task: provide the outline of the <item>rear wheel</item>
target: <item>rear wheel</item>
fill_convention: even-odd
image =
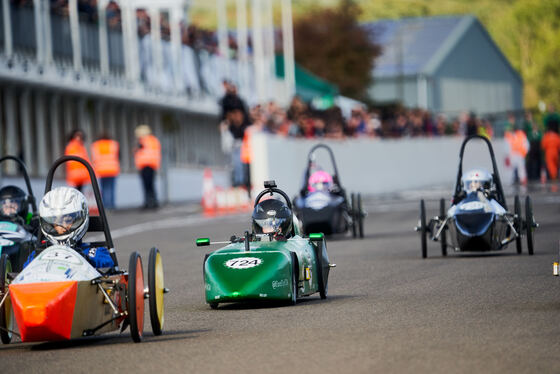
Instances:
[[[419,230],[421,234],[421,240],[422,258],[426,258],[427,256],[427,231],[426,220],[425,203],[423,199],[420,202],[420,209],[419,226]]]
[[[442,256],[447,256],[447,249],[446,232],[447,228],[443,228],[441,232],[440,237],[441,246]],[[446,215],[445,206],[445,201],[442,197],[442,199],[440,199],[440,211],[439,220],[443,220]]]
[[[140,342],[143,336],[144,316],[144,285],[142,265],[141,257],[137,252],[133,252],[130,257],[129,263],[128,282],[128,314],[131,332],[131,336],[134,342]]]
[[[356,213],[358,220],[359,237],[362,238],[364,237],[364,224],[363,222],[364,218],[364,214],[362,204],[361,194],[359,192],[357,195],[357,213]]]
[[[10,344],[12,337],[12,332],[14,328],[14,319],[12,306],[10,297],[6,297],[4,303],[0,309],[0,339],[3,344]],[[8,273],[12,271],[10,262],[6,253],[0,257],[0,302],[7,293],[9,284],[8,279]]]
[[[354,238],[358,237],[357,236],[357,229],[358,231],[357,225],[358,225],[356,212],[357,208],[356,196],[353,192],[351,195],[351,209],[352,229],[352,233]]]
[[[522,253],[522,244],[521,233],[523,228],[522,225],[522,220],[520,200],[518,195],[516,195],[514,201],[514,215],[515,213],[514,225],[517,235],[515,240],[517,253],[520,254]]]
[[[527,244],[528,250],[529,255],[533,255],[534,251],[534,234],[533,232],[535,227],[535,223],[533,213],[531,198],[527,195],[525,202],[526,227]]]
[[[161,335],[164,322],[164,279],[162,259],[159,250],[156,248],[151,248],[149,256],[148,273],[149,304],[151,325],[154,335]]]
[[[218,303],[209,303],[209,306],[212,307],[210,308],[215,310],[218,309]]]

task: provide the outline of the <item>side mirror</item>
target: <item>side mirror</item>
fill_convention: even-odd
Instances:
[[[310,234],[309,235],[309,240],[313,242],[319,242],[323,240],[324,238],[324,237],[323,233],[312,233]]]
[[[210,244],[210,239],[208,238],[198,238],[196,241],[196,245],[197,247],[204,246],[209,246]]]

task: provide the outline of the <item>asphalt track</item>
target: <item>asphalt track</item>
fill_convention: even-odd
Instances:
[[[196,248],[194,238],[208,236],[216,240],[229,238],[232,233],[241,233],[248,228],[248,214],[209,220],[192,213],[192,207],[171,207],[152,213],[129,211],[109,214],[120,261],[126,268],[131,251],[140,250],[146,268],[149,246],[156,245],[161,249],[165,270],[166,284],[171,290],[166,299],[164,334],[158,338],[151,335],[147,313],[145,340],[138,345],[132,342],[128,331],[67,342],[34,344],[16,343],[0,347],[0,369],[2,373],[130,372],[187,373],[396,373],[471,372],[530,373],[560,372],[557,356],[560,352],[560,279],[552,276],[552,263],[557,257],[559,233],[560,200],[557,193],[537,190],[533,195],[535,216],[541,226],[536,235],[535,256],[522,255],[515,254],[514,245],[501,252],[483,255],[451,253],[446,259],[439,256],[439,243],[429,243],[429,259],[421,260],[419,235],[411,230],[417,221],[417,200],[369,201],[365,240],[353,240],[348,237],[331,238],[328,243],[330,259],[338,265],[331,273],[328,300],[321,301],[317,295],[302,300],[295,306],[272,305],[226,306],[212,311],[203,300],[202,261],[208,247]],[[429,215],[436,214],[437,200],[431,199],[427,203]]]

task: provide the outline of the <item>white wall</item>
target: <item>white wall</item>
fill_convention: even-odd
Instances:
[[[389,140],[371,139],[357,139],[338,141],[325,141],[333,150],[336,159],[342,185],[349,192],[360,192],[367,195],[435,186],[449,185],[450,193],[453,189],[457,172],[459,152],[463,137],[446,137],[444,138],[422,138]],[[284,190],[291,196],[295,195],[301,188],[308,152],[319,141],[311,140],[289,139],[261,134],[255,134],[252,140],[253,161],[251,168],[253,185],[258,190],[262,188],[262,181],[269,179],[276,180],[278,187]],[[477,140],[468,144],[465,153],[464,171],[476,167],[482,167],[491,171],[490,158],[484,144]],[[501,139],[492,142],[503,184],[507,185],[511,179],[511,171],[505,169],[505,142]],[[330,167],[325,151],[320,150],[319,164],[329,172]]]

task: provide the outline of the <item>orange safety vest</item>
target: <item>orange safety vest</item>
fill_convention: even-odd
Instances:
[[[91,147],[92,155],[92,163],[97,176],[101,178],[108,177],[114,177],[120,174],[119,151],[119,145],[117,141],[108,139],[102,139],[93,143]]]
[[[512,152],[522,155],[524,157],[527,155],[528,151],[527,145],[528,141],[525,133],[521,130],[516,130],[513,132],[509,132],[509,131],[505,133],[505,138],[510,145]]]
[[[155,136],[151,135],[146,135],[139,138],[139,142],[141,146],[135,153],[135,164],[137,169],[140,170],[146,167],[150,167],[155,170],[157,170],[160,168],[161,160],[161,146],[159,140]]]
[[[249,127],[245,129],[241,147],[240,152],[240,158],[242,163],[246,164],[250,164],[251,162],[251,150],[250,146],[251,136],[251,128]]]
[[[86,167],[79,163],[74,161],[66,162],[66,180],[68,185],[75,187],[90,183],[90,177]],[[79,140],[73,139],[67,145],[65,149],[65,155],[77,156],[82,158],[89,162],[87,151],[83,143]]]

